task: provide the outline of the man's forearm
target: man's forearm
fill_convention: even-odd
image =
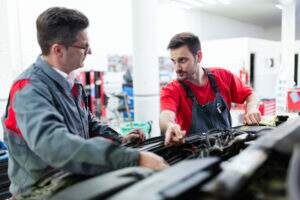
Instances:
[[[250,113],[257,112],[258,110],[258,101],[255,94],[253,93],[247,97],[246,100],[246,113]]]
[[[175,122],[175,113],[173,111],[165,110],[160,113],[160,120],[159,118],[161,132],[164,133],[165,133],[167,129],[170,124],[174,124]]]
[[[261,119],[260,113],[258,109],[258,102],[256,97],[253,93],[246,98],[246,111],[244,117],[244,124],[251,125],[258,125]]]

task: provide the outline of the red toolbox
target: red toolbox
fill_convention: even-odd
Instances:
[[[291,88],[288,90],[287,97],[287,108],[289,112],[300,112],[300,88]]]
[[[262,116],[271,115],[275,115],[276,113],[276,103],[275,99],[264,99],[260,100],[259,106],[259,110]]]

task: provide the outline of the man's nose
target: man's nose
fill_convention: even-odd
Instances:
[[[87,49],[86,55],[87,54],[92,54],[92,51],[90,47]]]
[[[182,69],[180,64],[178,63],[174,63],[174,67],[176,71],[179,70],[181,70]]]

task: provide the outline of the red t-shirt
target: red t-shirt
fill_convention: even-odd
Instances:
[[[187,95],[185,91],[177,80],[174,80],[162,88],[161,92],[160,101],[160,110],[170,110],[176,113],[176,122],[180,125],[182,129],[188,132],[191,123],[192,109],[192,101]],[[220,92],[227,104],[230,110],[231,103],[243,103],[247,97],[252,93],[252,89],[241,82],[239,78],[226,69],[216,68],[209,68],[215,77],[216,82]],[[208,80],[206,85],[200,87],[188,81],[184,81],[191,89],[196,97],[197,101],[202,105],[203,105],[214,100],[215,94]]]

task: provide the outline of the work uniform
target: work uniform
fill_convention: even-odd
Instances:
[[[44,176],[55,171],[66,171],[75,174],[94,175],[125,167],[138,165],[139,155],[138,151],[118,146],[121,142],[121,136],[111,128],[105,125],[101,125],[99,121],[93,117],[86,105],[86,98],[82,85],[76,80],[72,89],[67,80],[56,71],[39,56],[34,64],[27,69],[15,80],[11,89],[6,111],[2,119],[4,130],[4,139],[8,146],[9,154],[9,165],[8,174],[11,181],[10,192],[14,194],[24,192]]]
[[[203,86],[196,85],[186,80],[180,82],[175,80],[170,83],[161,90],[161,111],[166,110],[170,110],[177,114],[175,121],[180,125],[183,130],[187,131],[187,134],[192,134],[204,132],[213,129],[225,129],[230,128],[231,124],[230,109],[232,102],[237,103],[244,103],[247,97],[253,92],[251,88],[243,84],[240,79],[227,70],[218,68],[211,68],[204,71],[208,77],[207,83]]]

